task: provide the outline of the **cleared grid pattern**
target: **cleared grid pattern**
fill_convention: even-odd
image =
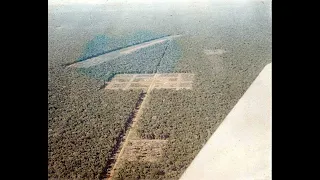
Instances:
[[[119,74],[114,77],[108,84],[105,89],[116,89],[114,90],[120,89],[124,90],[133,89],[141,89],[146,90],[150,87],[151,91],[153,89],[173,89],[177,90],[182,89],[192,89],[192,83],[194,76],[194,74],[188,73],[166,73],[162,74]]]
[[[163,148],[166,144],[168,140],[129,140],[129,141],[126,147],[124,147],[124,150],[121,160],[134,161],[143,161],[154,162],[158,160],[162,156],[163,152]]]

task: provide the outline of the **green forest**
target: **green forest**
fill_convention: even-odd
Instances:
[[[260,58],[268,52],[262,51],[256,60],[249,54],[231,58],[233,53],[226,54],[220,57],[212,57],[199,54],[195,51],[191,50],[185,53],[175,70],[179,72],[184,71],[195,73],[195,77],[192,90],[181,90],[177,91],[164,89],[158,90],[152,90],[148,106],[142,111],[144,112],[138,123],[138,133],[141,139],[167,139],[168,142],[164,149],[164,155],[159,162],[155,163],[145,162],[126,162],[114,179],[178,179],[213,133],[218,127],[228,113],[237,102],[261,70],[267,64],[268,60]],[[259,65],[239,64],[242,58],[249,58],[253,61],[260,61],[251,64],[257,64]],[[255,53],[253,51],[247,50],[248,53]],[[228,58],[228,62],[222,60]],[[192,55],[197,53],[198,57]],[[237,73],[236,77],[231,75]],[[244,49],[249,47],[240,47]]]
[[[123,73],[186,72],[195,73],[192,90],[177,90],[155,89],[150,93],[148,103],[137,125],[138,136],[143,139],[165,139],[169,141],[164,148],[164,155],[158,162],[133,162],[125,161],[124,165],[113,178],[118,179],[178,179],[225,117],[240,98],[264,66],[270,62],[270,53],[268,45],[261,46],[257,51],[250,48],[256,44],[236,44],[234,49],[230,48],[227,53],[220,56],[208,56],[203,53],[202,48],[186,49],[187,45],[200,41],[195,38],[190,37],[167,45],[166,55],[157,57],[153,60],[147,61],[149,56],[142,51],[137,53],[146,58],[128,58],[122,61],[111,61],[98,67],[79,70],[65,68],[60,65],[67,62],[57,62],[49,64],[48,91],[48,179],[101,179],[102,175],[108,168],[108,162],[114,155],[114,151],[120,137],[126,129],[126,125],[140,98],[141,90],[108,90],[100,89],[104,79],[100,77],[109,73]],[[179,45],[180,50],[174,50],[175,45]],[[248,52],[243,54],[235,51]],[[159,57],[162,63],[158,64]],[[157,54],[150,48],[151,52]]]
[[[64,78],[51,74],[48,88],[48,179],[99,179],[100,174],[103,170],[109,157],[113,157],[113,150],[119,135],[124,129],[129,116],[136,104],[140,94],[140,90],[120,91],[108,91],[98,90],[99,81],[93,81],[87,77],[79,76],[73,72],[66,70],[61,70],[60,75],[63,74]]]

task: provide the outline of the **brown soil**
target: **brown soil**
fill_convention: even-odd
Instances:
[[[120,89],[124,90],[133,89],[142,89],[151,88],[150,91],[154,88],[159,89],[175,89],[177,90],[185,88],[186,89],[191,89],[192,87],[192,83],[194,75],[195,74],[185,73],[166,73],[164,74],[124,74],[116,75],[106,87],[106,89]]]

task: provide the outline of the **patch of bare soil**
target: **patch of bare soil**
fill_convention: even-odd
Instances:
[[[160,89],[177,89],[175,90],[184,89],[192,89],[192,84],[194,76],[194,74],[186,73],[166,73],[162,74],[121,74],[117,75],[110,81],[106,87],[106,89],[120,89],[124,90],[133,89],[146,89],[150,88],[151,91],[153,88]]]
[[[163,152],[163,148],[167,142],[167,140],[149,140],[144,139],[140,140],[129,140],[127,145],[124,149],[123,155],[120,159],[120,160],[133,161],[143,161],[154,162],[162,156]]]

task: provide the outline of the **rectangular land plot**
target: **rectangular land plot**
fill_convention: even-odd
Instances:
[[[180,84],[180,88],[192,88],[192,82],[181,82]]]
[[[114,83],[116,82],[109,84],[106,86],[111,89],[122,89],[126,87],[126,83]]]
[[[178,81],[178,78],[174,77],[175,78],[168,78],[168,81]]]
[[[194,75],[195,74],[185,73],[166,73],[162,74],[119,74],[114,77],[106,88],[107,89],[120,89],[124,90],[131,89],[140,89],[147,90],[151,88],[152,89],[177,89],[175,90],[184,89],[192,89],[192,83]]]
[[[186,73],[182,73],[180,74],[181,80],[182,81],[193,81],[194,75],[195,74]]]
[[[149,88],[150,87],[143,87],[145,88],[141,87],[129,87],[124,90],[130,90],[130,89],[135,90],[139,89],[137,90],[142,90],[143,92],[147,92]]]
[[[163,152],[163,148],[166,144],[168,140],[130,140],[127,145],[124,149],[123,154],[121,158],[121,160],[134,161],[151,162],[155,162],[162,156]]]
[[[163,83],[155,83],[154,89],[155,88],[159,89],[168,88],[177,88],[178,86],[177,82],[165,82]]]
[[[151,83],[153,79],[153,77],[137,77],[133,79],[133,82],[150,82]]]
[[[134,78],[135,76],[131,74],[119,74],[115,76],[112,80],[112,82],[128,82]]]
[[[113,82],[120,82],[121,83],[128,82],[132,79],[128,78],[117,78],[113,79]]]
[[[151,83],[131,83],[129,87],[130,89],[131,87],[138,88],[139,87],[144,88],[148,88],[149,87]]]

